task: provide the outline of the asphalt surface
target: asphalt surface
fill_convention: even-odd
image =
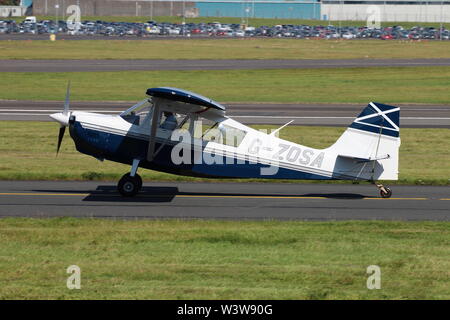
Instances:
[[[450,221],[450,187],[416,186],[392,186],[393,196],[389,199],[381,199],[375,186],[367,184],[296,184],[260,183],[144,183],[143,191],[135,198],[123,198],[116,192],[116,182],[54,182],[32,181],[0,181],[0,217],[58,217],[62,216],[116,218],[148,218],[257,219],[312,220],[421,220]]]
[[[71,72],[94,71],[140,71],[163,70],[226,70],[249,69],[284,69],[339,68],[366,67],[395,67],[428,66],[450,66],[450,59],[331,59],[323,60],[308,59],[304,60],[0,60],[0,72]]]
[[[245,104],[231,103],[226,105],[227,109],[227,115],[240,122],[247,124],[272,124],[279,125],[284,124],[291,120],[295,120],[291,125],[348,126],[365,106],[361,104]],[[0,100],[0,120],[16,120],[51,121],[48,115],[62,110],[63,101],[18,101]],[[425,127],[450,128],[450,105],[399,105],[401,109],[401,127]],[[109,114],[117,114],[131,106],[134,102],[71,102],[71,110],[97,112]]]

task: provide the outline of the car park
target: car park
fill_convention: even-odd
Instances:
[[[206,23],[189,23],[181,24],[162,22],[158,22],[151,20],[144,23],[93,21],[83,21],[74,28],[74,24],[69,24],[65,21],[44,20],[40,22],[29,17],[22,22],[4,20],[0,21],[0,34],[10,33],[29,34],[46,34],[59,33],[73,35],[83,35],[87,36],[100,35],[111,37],[117,36],[122,37],[156,37],[161,36],[172,37],[189,36],[198,37],[262,37],[310,39],[310,38],[333,39],[345,39],[350,40],[354,39],[411,40],[450,40],[450,31],[444,28],[440,28],[415,26],[409,29],[397,25],[380,28],[375,28],[348,26],[320,25],[316,26],[287,24],[281,24],[273,26],[262,26],[256,27],[245,25],[214,22]]]

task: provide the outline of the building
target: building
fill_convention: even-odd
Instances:
[[[276,0],[242,1],[224,0],[220,1],[200,0],[195,3],[200,16],[211,17],[230,17],[253,18],[269,18],[292,19],[320,19],[321,15],[320,2],[319,0],[299,0],[292,1]]]
[[[192,11],[195,7],[195,2],[175,0],[176,1],[160,0],[151,1],[147,0],[59,0],[33,0],[33,11],[34,15],[54,16],[56,15],[63,16],[67,14],[67,8],[71,5],[79,5],[81,12],[81,16],[146,16],[150,17],[159,16],[182,16],[184,12]]]
[[[33,0],[33,14],[38,15],[58,15],[64,17],[68,5],[77,4],[81,7],[81,16],[147,16],[151,18],[156,16],[219,17],[262,18],[301,19],[316,19],[338,21],[366,20],[370,17],[379,17],[382,22],[450,22],[450,0],[201,0],[193,1],[171,0]]]
[[[382,22],[450,22],[450,0],[355,0],[322,0],[321,11],[321,17],[323,20],[342,21],[356,21],[367,20],[368,17],[374,17],[378,16]]]
[[[0,6],[0,18],[17,17],[24,16],[26,12],[27,7],[15,6]]]
[[[16,2],[20,5],[2,6],[0,6],[0,17],[4,18],[5,17],[19,17],[28,14],[28,9],[31,4],[32,0],[23,0],[19,2]]]
[[[33,11],[34,15],[61,15],[66,14],[65,8],[73,4],[77,4],[81,7],[81,16],[182,16],[184,11],[187,16],[219,17],[262,18],[319,19],[320,19],[320,0],[295,0],[291,1],[279,0],[261,0],[257,1],[243,0],[224,0],[220,1],[212,0],[185,1],[177,0],[172,1],[164,0],[88,0],[33,0]]]

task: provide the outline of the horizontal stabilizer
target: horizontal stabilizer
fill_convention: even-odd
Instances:
[[[382,160],[391,158],[390,157],[389,153],[384,155],[380,155],[382,156],[364,158],[351,156],[347,155],[339,155],[339,157],[345,158],[360,162],[368,162]]]

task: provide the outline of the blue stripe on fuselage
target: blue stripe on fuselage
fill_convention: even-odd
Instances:
[[[223,164],[207,164],[203,162],[199,164],[186,164],[174,165],[171,159],[171,155],[173,144],[168,144],[163,147],[152,162],[146,162],[148,145],[148,141],[139,139],[131,136],[123,136],[96,130],[83,128],[79,122],[76,122],[70,126],[70,132],[71,136],[75,142],[77,150],[82,153],[93,156],[97,158],[102,158],[116,162],[127,164],[131,164],[134,159],[142,159],[139,166],[144,168],[166,172],[180,175],[219,178],[254,178],[277,179],[295,179],[328,180],[333,178],[310,173],[278,167],[274,175],[261,175],[261,169],[270,167],[264,164],[246,161],[240,161],[238,164],[236,159],[231,157],[223,157]],[[155,146],[155,150],[159,149],[162,144],[157,142]]]

